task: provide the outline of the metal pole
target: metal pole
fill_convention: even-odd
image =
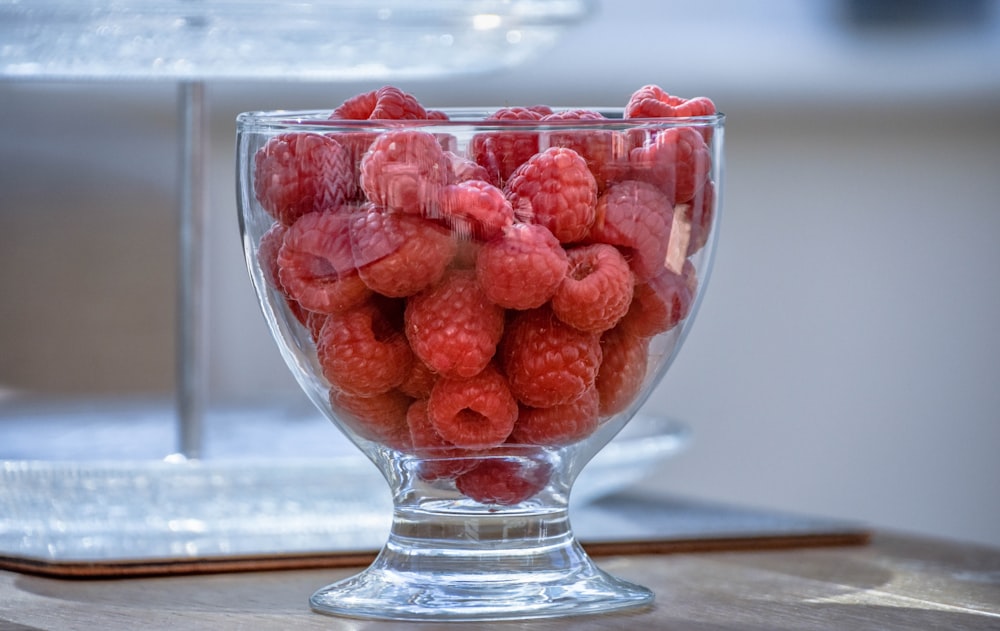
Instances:
[[[179,99],[181,124],[179,250],[177,301],[176,394],[179,452],[184,458],[196,459],[202,455],[203,425],[207,395],[207,367],[205,289],[205,246],[204,242],[207,204],[206,165],[209,143],[203,81],[181,82]]]

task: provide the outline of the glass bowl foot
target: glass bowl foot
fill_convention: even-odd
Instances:
[[[582,551],[583,561],[571,568],[528,569],[491,576],[455,574],[390,567],[378,561],[361,573],[320,589],[310,599],[311,608],[318,613],[359,618],[399,620],[445,620],[454,621],[527,619],[593,614],[646,606],[652,603],[653,593],[649,590],[602,572]]]

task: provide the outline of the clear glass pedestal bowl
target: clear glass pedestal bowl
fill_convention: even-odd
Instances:
[[[354,617],[406,620],[497,620],[601,613],[651,604],[652,592],[603,572],[574,538],[569,513],[570,489],[581,470],[631,419],[669,367],[691,325],[708,276],[721,201],[723,115],[627,120],[621,110],[546,116],[544,121],[496,120],[495,110],[444,110],[431,120],[333,121],[330,111],[248,112],[237,117],[239,221],[247,264],[267,323],[287,364],[306,394],[382,472],[392,492],[394,511],[389,539],[370,568],[317,591],[309,602],[316,612]]]

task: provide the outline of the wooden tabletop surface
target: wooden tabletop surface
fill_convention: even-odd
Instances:
[[[877,532],[868,545],[751,551],[607,556],[596,559],[604,569],[655,590],[656,598],[652,607],[625,613],[520,622],[489,623],[489,629],[708,629],[759,630],[931,630],[1000,629],[1000,550],[974,545]],[[474,628],[467,625],[392,623],[329,617],[311,612],[306,599],[316,588],[353,573],[357,568],[340,568],[103,580],[67,580],[0,571],[0,631],[100,629],[108,631],[146,629],[221,630]]]

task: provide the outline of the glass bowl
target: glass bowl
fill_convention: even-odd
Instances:
[[[577,543],[569,519],[569,495],[580,470],[627,424],[663,376],[688,332],[708,276],[721,200],[723,115],[626,119],[623,110],[549,110],[544,117],[504,117],[511,107],[476,110],[445,109],[420,120],[340,120],[327,111],[247,112],[237,119],[238,191],[241,230],[247,265],[265,317],[285,361],[306,394],[382,472],[393,494],[393,521],[388,539],[373,565],[356,575],[318,590],[309,601],[317,612],[366,618],[480,620],[578,615],[647,605],[653,594],[600,570]]]

